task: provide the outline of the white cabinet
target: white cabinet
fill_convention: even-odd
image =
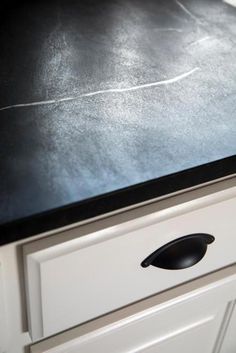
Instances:
[[[78,327],[72,330],[32,346],[31,353],[147,353],[173,353],[177,352],[186,353],[219,353],[225,338],[226,329],[229,325],[232,304],[236,296],[236,265],[168,291],[135,304],[125,309],[120,310],[104,317]],[[236,351],[236,337],[233,344],[234,352]]]
[[[3,283],[2,267],[2,263],[0,261],[0,353],[4,353],[6,349],[7,345],[8,338],[7,335],[7,328],[6,311],[6,307],[4,293],[5,293]]]
[[[234,263],[236,259],[235,248],[236,244],[235,231],[236,187],[229,191],[217,193],[164,210],[141,218],[80,237],[79,233],[82,228],[78,229],[78,238],[42,248],[46,239],[40,240],[24,246],[25,260],[25,269],[27,284],[28,312],[31,336],[35,340],[52,335],[147,297],[192,279]],[[169,271],[151,266],[145,269],[140,264],[148,255],[163,245],[173,240],[192,233],[205,233],[212,234],[215,238],[215,242],[208,247],[205,257],[194,266],[180,271]]]
[[[97,220],[44,234],[12,244],[0,248],[0,353],[27,353],[31,344],[31,353],[190,353],[236,353],[236,304],[235,267],[221,268],[236,263],[236,216],[236,194],[235,179],[198,189],[190,191]],[[184,235],[196,233],[211,233],[215,238],[214,243],[210,244],[205,255],[200,262],[192,267],[177,272],[154,267],[143,268],[139,265],[151,253],[165,244]],[[25,266],[25,278],[22,272]]]
[[[231,305],[229,314],[231,317],[229,323],[230,324],[226,327],[225,328],[225,338],[222,344],[222,346],[220,352],[221,353],[235,353],[236,351],[236,301],[233,301]]]

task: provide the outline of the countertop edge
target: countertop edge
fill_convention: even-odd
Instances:
[[[169,175],[132,186],[73,204],[38,214],[22,219],[0,225],[0,246],[24,239],[44,232],[62,228],[71,224],[80,222],[134,205],[154,199],[209,182],[232,175],[236,173],[236,155]]]

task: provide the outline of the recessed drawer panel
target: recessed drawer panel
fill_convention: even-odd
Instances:
[[[35,344],[31,348],[31,353],[111,353],[171,353],[175,352],[188,353],[197,353],[202,352],[207,353],[218,352],[222,342],[222,328],[227,327],[229,318],[229,310],[235,298],[236,282],[236,267],[232,266],[170,290],[119,310],[74,328],[63,333]]]
[[[189,202],[119,225],[40,250],[43,239],[25,246],[25,267],[27,284],[28,310],[31,334],[34,340],[48,336],[77,325],[121,307],[230,264],[236,262],[236,219],[235,215],[236,205],[236,199],[233,195],[235,188],[230,192],[219,193]],[[189,242],[187,246],[170,248],[164,263],[173,262],[171,257],[186,256],[179,270],[161,268],[154,266],[142,267],[141,263],[151,254],[166,244],[189,234],[205,234],[214,236],[215,241],[204,247],[203,243]],[[192,256],[196,257],[194,266],[192,261]]]

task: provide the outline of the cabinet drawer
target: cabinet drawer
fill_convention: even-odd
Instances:
[[[236,199],[233,195],[235,188],[228,192],[222,192],[180,205],[122,224],[118,225],[41,250],[43,239],[24,246],[27,288],[28,314],[32,338],[37,339],[54,334],[144,298],[233,263],[236,261],[235,247],[236,243],[236,220],[235,216]],[[145,268],[141,267],[141,262],[154,251],[165,244],[178,238],[193,233],[207,233],[215,236],[215,241],[207,248],[207,252],[200,262],[189,268],[176,271],[172,271],[152,266]]]
[[[221,335],[222,328],[227,327],[229,319],[228,311],[235,298],[236,286],[236,270],[235,266],[210,275],[203,279],[197,280],[135,304],[96,320],[34,345],[30,348],[32,353],[89,353],[93,352],[102,353],[154,353],[191,352],[195,353],[202,352],[207,353],[218,352],[224,339]]]

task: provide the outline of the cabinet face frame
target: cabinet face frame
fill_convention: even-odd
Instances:
[[[217,331],[218,334],[215,339],[213,353],[220,353],[227,331],[236,301],[236,264],[224,269],[172,289],[112,313],[105,316],[82,325],[58,335],[35,344],[31,346],[31,353],[66,353],[72,347],[79,348],[81,343],[99,338],[123,327],[131,325],[137,321],[143,320],[154,313],[157,313],[174,308],[180,304],[187,303],[193,300],[205,299],[207,303],[219,309],[219,313],[222,309],[220,320]],[[206,317],[206,323],[210,317]]]
[[[7,348],[8,335],[7,324],[6,305],[5,294],[5,290],[3,280],[3,266],[0,260],[0,353],[4,353]]]

